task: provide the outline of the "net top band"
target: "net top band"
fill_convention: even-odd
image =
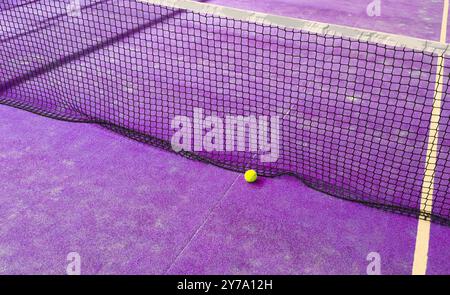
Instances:
[[[400,47],[442,55],[450,55],[449,44],[423,39],[406,36],[368,30],[339,25],[318,22],[289,17],[268,14],[221,6],[213,4],[198,2],[190,0],[136,0],[139,2],[187,10],[193,12],[227,18],[254,23],[287,28],[325,35],[341,37],[353,39],[358,41],[382,44],[394,47]]]

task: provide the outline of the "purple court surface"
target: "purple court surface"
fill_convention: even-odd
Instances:
[[[129,139],[96,125],[58,121],[6,106],[0,105],[0,274],[66,274],[68,253],[77,252],[81,257],[81,274],[366,274],[369,262],[366,257],[375,251],[381,256],[381,274],[412,274],[418,219],[388,212],[332,197],[307,187],[295,177],[260,178],[255,184],[246,184],[241,174],[185,158]],[[344,0],[340,1],[326,0],[312,1],[294,0],[261,1],[239,0],[216,0],[207,2],[226,6],[439,41],[444,0],[381,1],[381,16],[369,17],[365,9],[371,1]],[[432,223],[426,274],[450,274],[450,227]],[[438,200],[449,196],[437,183]],[[438,171],[445,182],[447,171]],[[448,156],[449,150],[443,148],[438,152]],[[419,156],[423,156],[423,147],[417,147]]]

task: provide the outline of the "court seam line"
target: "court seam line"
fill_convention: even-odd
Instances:
[[[208,221],[212,215],[212,214],[218,207],[226,197],[237,181],[242,175],[242,173],[238,173],[236,177],[225,192],[224,193],[224,194],[209,211],[208,214],[203,222],[197,229],[183,248],[177,255],[169,267],[165,270],[164,274],[167,274],[170,270],[175,264],[186,248],[190,245],[193,240]],[[284,112],[283,119],[290,113],[290,109],[289,108],[285,114]],[[252,158],[250,161],[254,160],[258,155],[258,153],[256,153]],[[246,165],[246,169],[244,170],[248,169],[248,162]]]
[[[425,167],[425,170],[421,194],[420,209],[428,213],[432,213],[433,198],[435,181],[436,166],[438,153],[438,146],[439,124],[441,115],[444,71],[444,54],[438,56],[437,65],[435,87],[435,93],[430,121]],[[414,255],[412,273],[414,275],[425,275],[427,268],[429,247],[431,223],[431,219],[419,219],[418,222]],[[446,38],[448,18],[449,0],[444,0],[440,37],[440,42],[446,43]]]
[[[176,263],[187,247],[188,247],[198,234],[203,228],[210,219],[213,213],[219,206],[223,201],[229,193],[237,181],[241,176],[243,174],[239,173],[238,174],[219,200],[215,203],[213,207],[209,210],[207,215],[203,222],[200,225],[192,235],[188,241],[185,245],[177,255],[169,266],[164,272],[164,274],[168,274],[168,273]]]

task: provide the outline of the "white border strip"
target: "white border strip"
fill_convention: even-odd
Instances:
[[[428,213],[432,212],[436,164],[438,153],[438,146],[439,124],[441,114],[444,71],[444,58],[439,56],[436,76],[435,89],[435,98],[433,104],[432,115],[430,121],[429,133],[427,151],[425,173],[422,187],[421,202],[421,210]],[[415,275],[425,275],[427,267],[431,221],[419,219],[418,224],[412,274]],[[446,42],[447,25],[448,21],[449,0],[444,0],[443,14],[442,16],[440,40],[443,44]]]
[[[422,39],[399,35],[360,29],[344,26],[317,22],[288,17],[267,14],[221,6],[207,3],[203,3],[190,0],[136,0],[139,2],[187,10],[198,13],[212,15],[220,17],[231,18],[237,20],[269,25],[306,31],[323,35],[330,35],[349,38],[392,46],[398,46],[438,54],[450,54],[449,45],[444,42],[439,42]]]

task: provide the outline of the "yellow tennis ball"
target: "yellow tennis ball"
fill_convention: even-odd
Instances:
[[[247,170],[244,175],[245,180],[249,183],[252,183],[256,181],[257,179],[257,174],[255,170]]]

